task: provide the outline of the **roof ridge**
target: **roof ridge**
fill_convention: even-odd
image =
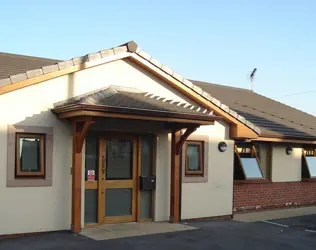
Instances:
[[[193,84],[192,81],[188,80],[168,67],[157,60],[142,50],[140,48],[133,40],[129,42],[124,44],[110,49],[106,49],[95,53],[91,53],[84,56],[78,57],[73,58],[69,60],[59,62],[56,64],[51,65],[42,67],[37,69],[26,71],[25,73],[14,75],[4,79],[0,79],[0,88],[7,85],[12,84],[26,80],[35,77],[37,77],[57,71],[62,70],[67,68],[84,64],[87,62],[99,60],[105,58],[119,54],[125,53],[136,54],[153,65],[161,70],[165,73],[181,83],[214,105],[227,114],[254,131],[259,135],[261,131],[260,128],[256,126],[238,113],[219,101],[219,100],[213,97],[208,93],[204,91],[199,87]]]
[[[239,87],[224,85],[215,83],[202,81],[196,80],[189,80],[193,82],[199,82],[197,83],[207,85],[209,84],[214,85],[220,87],[227,88],[231,88],[240,90],[250,92],[256,93],[255,92],[249,89]]]

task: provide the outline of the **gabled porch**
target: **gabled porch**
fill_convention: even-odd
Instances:
[[[82,202],[82,190],[96,190],[96,222],[92,225],[99,225],[118,222],[141,221],[141,200],[142,192],[146,190],[151,192],[152,201],[155,202],[156,173],[155,162],[155,157],[166,157],[162,151],[157,156],[156,139],[158,134],[171,134],[170,180],[160,180],[161,185],[170,185],[170,222],[177,223],[180,219],[180,193],[181,179],[180,156],[182,146],[188,136],[202,125],[211,125],[220,118],[213,115],[213,112],[188,103],[181,103],[135,89],[112,86],[107,88],[96,91],[61,102],[55,104],[53,111],[59,118],[69,121],[72,125],[73,154],[72,161],[72,232],[80,232],[82,227],[82,204],[86,202]],[[82,185],[83,175],[82,167],[83,151],[83,146],[87,136],[95,136],[97,143],[96,165],[93,176],[85,176],[85,186]],[[151,153],[149,153],[152,164],[148,163],[146,167],[151,169],[147,174],[143,174],[142,157],[145,153],[142,150],[142,144],[147,145]]]

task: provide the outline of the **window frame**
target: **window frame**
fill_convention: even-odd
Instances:
[[[203,177],[204,175],[204,141],[192,140],[187,140],[185,143],[185,176],[188,177],[199,177],[199,176]],[[199,154],[200,164],[200,170],[197,170],[193,171],[188,169],[188,156],[187,151],[188,153],[188,147],[190,144],[193,145],[199,145],[199,149],[200,155]]]
[[[303,147],[302,152],[302,167],[301,165],[302,171],[302,179],[305,180],[313,179],[316,180],[316,176],[315,175],[311,175],[311,173],[306,157],[316,157],[316,149],[314,148],[308,148],[304,149]],[[308,177],[306,177],[305,173],[308,173]],[[304,171],[304,167],[306,171],[308,172]]]
[[[16,133],[16,141],[15,148],[16,153],[15,162],[16,172],[15,174],[17,178],[22,177],[40,177],[45,178],[45,136],[44,134],[22,133]],[[20,154],[20,138],[39,139],[40,141],[40,171],[36,172],[25,172],[21,171],[21,167]]]
[[[239,165],[240,169],[241,168],[244,178],[244,179],[240,181],[258,180],[266,180],[263,174],[263,172],[261,168],[260,161],[259,161],[256,149],[254,145],[250,145],[249,152],[247,152],[248,147],[238,147],[235,143],[234,149],[235,147],[234,154],[236,155]],[[250,158],[255,158],[257,162],[261,175],[261,177],[247,177],[246,170],[245,172],[244,167],[242,163],[241,158],[248,158],[246,157],[240,157],[239,148],[241,149],[241,153],[249,153],[251,157],[247,157]]]

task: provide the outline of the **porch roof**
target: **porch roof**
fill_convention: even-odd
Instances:
[[[215,116],[212,111],[199,107],[199,106],[173,100],[142,91],[137,89],[118,86],[109,86],[109,87],[72,98],[54,104],[54,109],[51,111],[61,118],[70,118],[83,116],[106,117],[110,117],[130,119],[150,120],[163,121],[180,122],[201,124],[213,124],[214,121],[220,119],[220,117]]]

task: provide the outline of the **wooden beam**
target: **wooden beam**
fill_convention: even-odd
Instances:
[[[81,131],[80,132],[78,135],[77,148],[77,152],[81,152],[82,150],[83,145],[88,128],[96,121],[89,120],[91,121],[87,120],[89,121],[84,121],[82,127]]]
[[[99,117],[104,117],[115,118],[126,119],[147,120],[155,121],[168,122],[196,124],[203,125],[213,125],[215,121],[201,120],[192,120],[179,118],[159,117],[149,116],[133,115],[129,114],[111,113],[107,113],[99,111],[88,111],[82,110],[84,111],[71,111],[59,114],[58,115],[59,118],[63,119],[67,118],[80,117],[86,116]]]
[[[190,127],[186,129],[185,133],[181,136],[179,141],[177,142],[176,147],[176,155],[179,155],[181,151],[182,147],[184,143],[187,139],[199,126],[195,126],[197,127]]]
[[[180,141],[180,131],[174,131],[176,130],[172,131],[171,148],[171,177],[170,198],[170,222],[173,223],[178,223],[180,220],[180,154],[176,154],[177,143]]]
[[[71,228],[74,233],[79,233],[81,230],[81,196],[82,168],[81,170],[82,164],[82,152],[77,150],[78,146],[77,147],[78,139],[78,124],[75,122],[73,122],[73,149],[72,170],[72,226]]]
[[[72,133],[73,141],[73,146],[72,167],[72,224],[71,228],[74,233],[79,233],[81,230],[81,203],[82,181],[82,148],[86,133],[91,124],[95,122],[90,120],[91,121],[84,121],[82,125],[81,123],[74,120],[72,125],[73,127],[73,135]]]
[[[249,139],[258,138],[258,135],[254,132],[249,133],[249,128],[243,124],[235,125],[237,124],[231,124],[230,126],[230,130],[229,132],[230,138],[235,139]]]

